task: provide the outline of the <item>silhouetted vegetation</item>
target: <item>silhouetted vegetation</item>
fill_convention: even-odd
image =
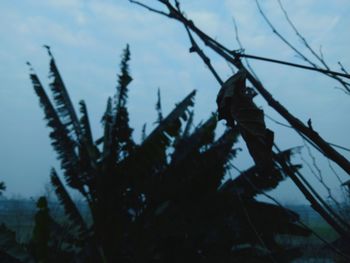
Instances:
[[[1,196],[4,190],[5,192],[6,188],[5,183],[4,182],[0,182],[0,194]]]
[[[237,153],[234,147],[240,132],[238,128],[227,128],[221,135],[216,135],[217,115],[213,114],[204,122],[193,128],[193,109],[195,91],[191,92],[167,115],[163,117],[159,92],[156,107],[158,114],[157,127],[147,136],[144,129],[142,143],[136,143],[132,136],[127,107],[128,86],[132,79],[129,73],[130,50],[127,45],[122,57],[116,95],[108,99],[105,113],[102,119],[104,130],[103,137],[96,140],[92,136],[87,109],[84,101],[80,102],[80,119],[77,115],[49,48],[51,79],[50,87],[54,98],[54,105],[50,100],[36,73],[31,69],[30,76],[48,125],[51,129],[50,138],[60,161],[66,183],[71,188],[80,192],[86,200],[92,216],[92,222],[85,222],[69,192],[55,170],[51,170],[51,182],[70,222],[68,229],[58,224],[50,215],[45,198],[39,198],[34,230],[29,244],[21,245],[15,242],[14,234],[3,225],[0,237],[11,236],[10,243],[0,243],[0,254],[16,262],[113,262],[117,261],[130,262],[229,262],[265,262],[271,258],[286,262],[300,255],[300,250],[295,247],[286,247],[275,238],[280,235],[308,236],[310,231],[298,223],[299,217],[296,213],[277,205],[256,201],[255,196],[275,187],[288,175],[277,160],[289,160],[293,153],[293,149],[282,152],[271,162],[269,168],[273,169],[273,179],[266,183],[259,175],[269,173],[259,165],[252,167],[233,180],[224,181],[224,177]],[[12,252],[19,245],[24,256]],[[297,170],[300,166],[294,165],[289,169]]]
[[[243,50],[230,50],[197,27],[185,14],[178,1],[158,0],[164,10],[159,10],[135,0],[128,0],[150,11],[178,21],[184,26],[191,45],[190,51],[198,54],[222,88],[217,97],[218,112],[210,114],[207,120],[197,125],[193,124],[195,91],[190,92],[168,115],[162,112],[160,89],[157,94],[155,127],[148,135],[144,124],[140,143],[133,138],[133,129],[129,124],[128,99],[129,85],[132,81],[129,68],[130,54],[129,45],[125,48],[121,59],[115,94],[107,99],[105,112],[102,117],[103,135],[99,138],[93,137],[87,106],[84,101],[79,101],[79,114],[75,109],[49,46],[45,46],[50,58],[50,80],[51,99],[30,63],[30,78],[44,114],[46,123],[50,130],[49,136],[61,166],[61,172],[51,169],[50,180],[66,218],[63,222],[51,212],[47,199],[43,196],[38,198],[30,237],[25,240],[19,240],[14,231],[4,224],[0,225],[0,262],[92,262],[289,262],[314,249],[313,245],[308,246],[302,240],[312,234],[327,245],[324,254],[336,252],[340,260],[347,260],[350,226],[346,218],[320,196],[300,172],[301,165],[291,163],[291,157],[299,148],[280,150],[274,142],[274,132],[267,128],[264,119],[264,111],[256,106],[253,100],[256,95],[261,94],[268,104],[284,117],[303,139],[350,174],[350,162],[317,132],[313,129],[311,119],[305,124],[294,116],[274,98],[248,67],[242,62],[242,58],[257,59],[317,71],[338,81],[342,86],[344,92],[349,92],[349,83],[343,79],[350,77],[341,64],[343,73],[332,71],[321,57],[316,54],[294,26],[282,4],[278,1],[288,23],[322,67],[308,59],[286,40],[273,26],[257,1],[258,10],[274,33],[310,65],[306,66],[245,54]],[[298,214],[284,207],[265,192],[275,189],[286,177],[291,179],[316,211],[332,229],[331,234],[341,236],[335,243],[329,244],[302,222]],[[238,70],[224,82],[200,46],[200,41]],[[243,139],[254,162],[253,166],[244,171],[238,170],[233,161],[239,150],[235,145],[240,135]],[[72,191],[78,191],[83,198],[89,211],[89,219],[81,213],[81,208],[72,197]],[[222,119],[226,120],[227,126],[224,132],[217,133],[217,122]],[[241,173],[235,178],[228,178],[227,173],[233,168]],[[274,203],[261,202],[257,198],[260,194],[268,198]],[[5,189],[5,184],[0,181],[0,196]],[[253,87],[247,87],[247,80]],[[321,175],[318,180],[324,182]]]
[[[275,35],[310,66],[292,63],[268,58],[245,54],[237,33],[237,28],[235,24],[236,39],[240,46],[240,50],[231,50],[201,30],[186,14],[180,5],[180,1],[161,0],[157,1],[163,9],[135,0],[129,1],[151,12],[176,21],[183,25],[187,33],[191,46],[189,51],[195,53],[199,56],[222,87],[218,96],[219,115],[226,120],[230,126],[237,125],[248,147],[250,153],[256,164],[258,172],[257,176],[262,178],[263,183],[267,183],[269,175],[275,180],[271,163],[276,160],[309,202],[311,206],[340,236],[340,241],[343,245],[334,246],[323,240],[323,242],[343,259],[350,261],[348,246],[350,242],[350,227],[346,218],[327,203],[298,170],[293,169],[289,161],[283,158],[276,159],[277,154],[281,152],[277,145],[273,143],[273,133],[265,127],[263,112],[256,107],[252,101],[252,96],[259,93],[265,101],[290,124],[290,128],[294,129],[303,139],[326,157],[341,167],[350,176],[350,162],[338,149],[349,150],[342,146],[327,142],[312,126],[312,122],[310,118],[306,124],[289,112],[287,108],[274,98],[264,85],[259,80],[248,63],[244,63],[242,58],[254,59],[296,67],[319,72],[338,81],[342,85],[341,90],[349,95],[349,85],[348,80],[350,76],[339,61],[338,63],[342,72],[337,72],[330,69],[324,58],[312,49],[308,42],[300,33],[289,17],[281,1],[278,1],[281,10],[288,24],[295,33],[302,44],[311,54],[312,60],[292,44],[276,29],[262,9],[258,0],[255,1],[261,15]],[[200,47],[200,43],[214,52],[232,67],[236,68],[238,72],[224,82],[211,63],[210,59]],[[322,176],[317,178],[330,194],[330,189],[324,182]],[[246,79],[252,85],[254,89],[245,87]],[[276,150],[272,152],[272,144]]]

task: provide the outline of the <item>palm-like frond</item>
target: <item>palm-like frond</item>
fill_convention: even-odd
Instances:
[[[158,118],[157,126],[147,137],[144,125],[141,145],[136,145],[132,138],[132,130],[129,126],[129,116],[127,108],[128,86],[132,79],[129,74],[130,51],[127,45],[122,57],[121,72],[118,76],[117,93],[113,100],[109,97],[103,118],[104,136],[94,143],[85,102],[80,103],[81,118],[79,123],[51,53],[52,89],[58,109],[53,107],[35,73],[30,73],[33,85],[43,107],[48,124],[53,130],[51,137],[55,148],[58,153],[69,185],[79,189],[87,198],[93,217],[92,236],[84,235],[84,259],[88,259],[90,249],[99,262],[102,257],[113,263],[117,258],[130,262],[146,261],[153,262],[156,256],[162,262],[173,260],[174,250],[178,256],[175,261],[180,262],[192,258],[192,261],[215,262],[218,254],[226,259],[236,259],[240,252],[232,250],[232,246],[239,246],[245,243],[250,244],[251,253],[256,252],[258,247],[265,249],[266,255],[279,250],[274,238],[276,234],[308,235],[308,231],[296,224],[298,217],[292,212],[273,205],[255,201],[254,196],[262,191],[273,189],[286,175],[279,164],[279,160],[289,160],[294,150],[288,150],[278,155],[272,155],[274,174],[268,174],[269,155],[261,159],[258,155],[265,152],[270,154],[272,140],[268,140],[268,132],[261,116],[261,111],[257,110],[247,91],[244,96],[245,102],[240,101],[232,105],[232,94],[225,94],[220,98],[221,116],[228,117],[230,121],[239,123],[238,128],[226,130],[219,138],[215,140],[217,117],[215,113],[205,122],[192,129],[193,119],[194,90],[185,98],[164,118],[161,110],[160,91],[156,107]],[[240,131],[250,148],[254,146],[256,137],[263,137],[267,140],[254,154],[250,151],[255,161],[255,166],[219,187],[222,180],[229,167],[228,164],[238,151],[232,147],[237,140]],[[58,197],[71,221],[79,227],[81,233],[87,234],[87,227],[77,208],[56,172],[52,169],[51,180]],[[76,131],[77,143],[73,139],[68,129],[72,126],[74,130],[77,122],[79,127]],[[238,76],[238,83],[245,92],[244,76]],[[101,158],[97,146],[103,142]],[[245,106],[250,106],[250,112],[242,111]],[[228,106],[239,107],[228,112]],[[267,247],[263,247],[259,239],[263,240]],[[197,252],[199,248],[203,252],[200,256]]]
[[[54,58],[48,46],[46,46],[50,59],[50,76],[52,79],[50,86],[56,106],[56,112],[62,123],[70,133],[72,139],[74,139],[79,150],[82,154],[79,159],[79,170],[82,171],[96,166],[97,150],[92,144],[92,134],[90,128],[86,107],[83,101],[80,105],[83,116],[80,122],[67,90],[58,69]],[[90,172],[88,176],[82,175],[86,180],[86,182],[92,180]]]
[[[159,176],[152,180],[153,184],[157,186],[156,190],[149,193],[152,197],[153,200],[168,200],[166,199],[177,195],[181,192],[183,196],[187,194],[189,190],[196,186],[196,179],[198,179],[198,168],[201,167],[201,160],[200,151],[202,147],[209,145],[214,138],[214,133],[217,122],[215,114],[213,114],[207,121],[197,127],[193,133],[187,137],[183,137],[180,133],[174,134],[176,139],[178,140],[174,147],[174,152],[172,153],[170,162],[163,162],[162,170],[161,168],[153,172]],[[163,145],[163,154],[165,154],[165,148],[171,145],[167,140]],[[162,181],[161,186],[156,184]]]
[[[110,139],[111,135],[112,119],[112,99],[109,97],[107,101],[106,108],[105,112],[102,119],[102,123],[104,126],[104,134],[102,138],[101,137],[101,141],[103,141],[103,158],[106,159],[111,150]]]
[[[159,124],[146,138],[142,144],[140,148],[141,151],[147,151],[143,153],[148,155],[150,159],[157,158],[163,159],[164,158],[166,147],[170,146],[171,138],[174,138],[179,135],[181,127],[181,119],[186,119],[188,114],[189,114],[188,109],[193,106],[193,101],[196,91],[193,91],[178,104],[173,111],[168,114]],[[152,151],[152,156],[153,157],[149,156]]]
[[[221,187],[221,191],[228,191],[233,193],[242,195],[246,197],[252,197],[262,192],[271,190],[277,187],[278,184],[288,176],[285,174],[283,169],[281,169],[276,166],[276,173],[272,176],[262,176],[257,169],[256,166],[252,166],[234,179],[226,181]],[[291,156],[296,152],[299,151],[299,146],[294,148],[288,149],[278,154],[274,157],[276,161],[277,160],[283,158],[283,160],[290,160]],[[294,165],[290,168],[295,169],[300,169],[302,165]]]
[[[126,104],[128,95],[128,86],[132,79],[129,73],[129,64],[130,56],[129,45],[124,49],[124,50],[120,66],[121,68],[121,72],[118,77],[117,93],[115,99],[115,107],[113,113],[109,142],[110,153],[109,158],[109,162],[116,162],[121,159],[125,158],[134,148],[135,144],[132,138],[132,133],[133,129],[129,125],[129,116]]]
[[[186,121],[186,124],[182,132],[178,134],[175,138],[174,142],[173,143],[173,147],[175,148],[175,152],[178,147],[178,144],[185,139],[190,136],[191,129],[192,129],[193,122],[194,110],[190,111],[188,115],[188,119],[186,114],[184,121]]]
[[[58,158],[61,162],[61,166],[65,173],[65,177],[68,183],[71,187],[76,188],[81,190],[83,186],[82,178],[79,177],[78,162],[78,158],[75,151],[75,144],[71,138],[67,129],[62,123],[44,89],[38,77],[34,72],[32,68],[31,70],[30,77],[32,81],[33,87],[36,93],[39,98],[40,104],[44,111],[47,124],[52,130],[50,133],[50,137],[52,141],[53,146],[58,155]]]
[[[187,121],[186,125],[182,134],[183,139],[184,138],[188,137],[191,131],[193,123],[194,115],[194,111],[191,111],[189,115],[189,117]]]
[[[71,198],[65,187],[58,176],[54,168],[53,170],[52,168],[50,178],[51,176],[51,182],[55,189],[55,192],[64,208],[65,212],[68,217],[79,229],[81,233],[81,234],[85,234],[87,231],[87,227],[84,220],[75,204]]]
[[[128,95],[128,90],[127,88],[128,86],[132,80],[132,78],[129,73],[129,69],[130,53],[129,45],[127,45],[123,52],[122,59],[120,65],[121,72],[118,76],[118,82],[116,100],[116,108],[118,109],[119,107],[126,106],[127,99]]]
[[[131,153],[135,146],[135,144],[132,138],[132,134],[133,130],[129,125],[129,116],[127,108],[128,107],[122,106],[118,108],[112,128],[111,135],[111,145],[113,154],[112,158],[116,161],[123,159]]]
[[[203,146],[210,144],[214,138],[215,134],[214,134],[217,123],[216,116],[214,113],[208,120],[195,129],[195,130],[191,135],[183,136],[179,140],[175,146],[175,150],[172,157],[171,165],[176,165],[176,162],[182,161],[184,158],[188,158],[190,153],[193,153],[193,151],[199,152],[199,149]],[[189,129],[187,124],[185,128]],[[191,111],[190,117],[193,113]],[[189,118],[189,122],[191,118],[190,118]]]
[[[79,102],[80,106],[80,111],[82,115],[80,119],[81,129],[82,134],[81,139],[81,143],[79,146],[79,150],[80,164],[81,168],[83,166],[82,170],[86,169],[89,170],[95,169],[97,164],[97,160],[99,159],[100,154],[99,150],[94,143],[88,114],[86,105],[84,101],[83,100]],[[90,172],[90,177],[92,176]]]
[[[188,189],[188,193],[192,196],[200,196],[204,194],[215,193],[227,170],[226,163],[234,156],[235,152],[233,146],[236,141],[239,134],[237,129],[229,129],[225,131],[223,135],[219,137],[216,141],[210,144],[205,150],[201,150],[204,141],[201,143],[195,142],[202,132],[202,137],[212,129],[207,121],[199,130],[202,131],[198,132],[196,137],[193,137],[193,140],[187,142],[188,147],[192,149],[192,145],[198,145],[191,150],[193,151],[182,151],[182,158],[178,158],[176,167],[174,173],[175,181],[179,181],[181,182],[178,187],[184,189]],[[173,181],[171,185],[175,185]],[[180,190],[185,193],[187,191]]]
[[[192,91],[189,95],[184,98],[159,124],[145,139],[141,145],[136,148],[135,152],[123,161],[119,166],[119,171],[123,173],[127,172],[127,176],[132,184],[144,190],[151,191],[152,187],[156,187],[154,183],[158,181],[156,178],[160,176],[160,172],[167,166],[167,149],[171,144],[171,140],[180,134],[181,126],[181,120],[188,118],[189,108],[193,106],[194,102],[195,91]]]
[[[157,96],[157,102],[155,107],[158,115],[157,123],[160,123],[162,121],[163,117],[161,102],[161,97],[160,90],[158,87]]]
[[[217,140],[210,145],[209,149],[202,153],[202,169],[203,173],[207,179],[207,184],[211,186],[215,191],[219,186],[220,182],[223,178],[227,171],[228,167],[227,163],[233,159],[236,155],[238,150],[233,148],[234,145],[237,141],[240,133],[239,133],[238,129],[234,129],[228,128]]]
[[[78,118],[68,93],[62,78],[56,65],[55,60],[48,46],[44,46],[47,50],[50,57],[50,77],[52,78],[52,82],[50,83],[50,87],[53,94],[55,104],[56,104],[58,114],[62,120],[63,124],[70,130],[74,130],[76,139],[79,139],[81,135],[81,132]]]
[[[251,220],[251,222],[256,228],[256,230],[267,235],[270,233],[288,234],[300,236],[306,236],[310,234],[310,231],[298,225],[299,215],[292,211],[283,207],[268,203],[255,201],[254,199],[243,199],[241,203],[248,214]]]
[[[141,138],[141,142],[142,142],[146,139],[147,135],[146,136],[147,123],[144,123],[143,127],[142,125]]]
[[[83,100],[79,102],[80,106],[80,111],[82,115],[81,119],[80,117],[80,122],[81,126],[82,134],[85,140],[88,145],[93,145],[93,138],[91,130],[89,118],[86,105],[84,101]]]
[[[186,119],[189,113],[188,108],[194,105],[194,98],[196,91],[194,90],[181,101],[170,114],[166,116],[163,120],[147,137],[144,142],[145,145],[153,141],[156,137],[161,136],[164,140],[165,143],[167,140],[168,136],[175,137],[179,133],[181,126],[181,119]]]

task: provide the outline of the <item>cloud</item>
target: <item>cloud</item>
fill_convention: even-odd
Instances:
[[[56,21],[53,21],[44,17],[31,17],[23,21],[18,23],[17,28],[18,32],[28,37],[35,38],[47,39],[47,41],[56,41],[65,45],[78,47],[85,46],[91,46],[95,44],[96,40],[90,35],[88,33],[81,30],[75,30],[67,26],[61,24]]]
[[[220,23],[220,20],[219,15],[209,11],[198,11],[192,10],[188,12],[187,11],[188,15],[199,28],[204,28],[208,34],[213,35],[217,35],[217,34],[219,30],[222,25],[222,23]]]
[[[51,8],[57,8],[64,9],[65,11],[79,8],[82,6],[85,1],[83,0],[62,0],[58,1],[54,0],[44,0],[42,1],[36,1],[38,2],[42,5],[46,5],[50,7]]]
[[[40,75],[47,76],[47,58],[40,45],[47,43],[52,45],[61,71],[74,101],[86,98],[95,132],[100,131],[100,116],[105,106],[105,98],[114,93],[120,53],[126,43],[131,43],[131,72],[134,78],[130,88],[130,110],[132,125],[137,129],[136,138],[145,119],[150,124],[155,118],[154,106],[157,87],[162,88],[164,111],[167,112],[192,89],[198,89],[196,101],[196,120],[204,119],[216,108],[215,99],[219,86],[199,57],[188,52],[189,42],[183,27],[174,21],[157,15],[124,1],[72,0],[41,0],[35,1],[23,0],[21,8],[10,1],[0,2],[1,15],[0,33],[2,37],[0,56],[3,63],[0,68],[2,82],[0,112],[11,112],[12,120],[4,118],[5,114],[0,115],[2,123],[8,123],[2,128],[0,137],[7,138],[12,136],[35,141],[36,152],[30,162],[25,161],[25,154],[17,156],[23,161],[23,168],[12,164],[10,158],[6,159],[7,168],[0,167],[0,174],[5,174],[14,192],[23,187],[14,182],[26,172],[37,175],[36,184],[40,184],[39,180],[46,181],[51,160],[46,156],[56,157],[50,150],[48,140],[42,140],[48,133],[35,97],[30,88],[24,64],[25,59],[33,59]],[[274,97],[286,105],[289,110],[305,121],[311,117],[321,133],[339,142],[344,141],[350,125],[344,121],[350,108],[346,97],[332,87],[337,84],[318,74],[261,62],[251,62],[260,78]],[[235,42],[231,16],[234,15],[239,27],[240,38],[249,53],[302,63],[289,48],[282,44],[265,24],[256,9],[254,1],[242,0],[225,0],[221,6],[209,0],[184,2],[184,8],[190,18],[206,32],[233,49],[239,47]],[[350,61],[348,50],[350,38],[346,32],[350,19],[345,15],[350,6],[347,0],[337,0],[332,2],[309,0],[284,1],[292,19],[314,46],[324,44],[326,57]],[[298,46],[302,46],[286,23],[275,1],[260,1],[267,13],[285,36]],[[300,139],[291,131],[287,132],[271,123],[271,127],[276,131],[276,138],[283,148],[300,143]],[[231,74],[226,62],[211,52],[207,52],[224,80]],[[11,124],[26,122],[30,118],[36,118],[30,134]],[[5,149],[12,149],[11,158],[23,147],[10,139]],[[252,160],[246,156],[237,161],[243,170]],[[274,112],[258,97],[257,101],[270,115]],[[0,156],[8,154],[0,148]],[[331,129],[330,125],[342,129]],[[204,50],[209,50],[201,43]]]

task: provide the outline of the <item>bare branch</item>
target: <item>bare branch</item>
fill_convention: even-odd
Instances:
[[[338,173],[337,173],[332,165],[332,164],[329,159],[327,159],[330,170],[331,170],[338,180],[341,185],[343,182],[340,177]]]
[[[264,112],[265,117],[277,124],[284,127],[293,129],[293,127],[289,125],[283,123],[276,120],[265,113]]]
[[[330,199],[339,209],[340,205],[339,202],[335,199],[330,188],[325,182],[321,170],[317,164],[315,156],[312,153],[310,148],[304,140],[304,146],[306,147],[308,154],[312,161],[312,167],[311,165],[305,158],[301,157],[302,161],[306,164],[310,171],[314,176],[317,180],[327,192],[329,200]]]
[[[349,72],[348,72],[340,61],[338,61],[338,64],[343,72],[347,74],[349,74]]]
[[[234,17],[232,17],[234,27],[235,37],[236,40],[240,48],[241,51],[242,49],[242,54],[244,51],[245,50],[243,45],[240,39],[239,34],[238,27]],[[256,79],[258,79],[257,75],[251,66],[247,58],[245,56],[245,61],[248,68],[252,73]]]
[[[344,94],[349,95],[350,95],[350,91],[348,91],[343,88],[336,86],[335,85],[334,89],[337,89],[343,92]]]
[[[305,38],[301,35],[292,22],[289,17],[286,11],[280,1],[281,0],[277,0],[280,4],[280,9],[284,12],[287,22],[288,22],[307,48],[318,60],[322,60],[322,64],[327,68],[322,70],[317,64],[312,61],[307,57],[299,50],[284,37],[276,28],[269,19],[263,10],[259,2],[259,0],[255,0],[258,10],[262,17],[271,29],[275,35],[291,49],[301,58],[308,63],[314,68],[313,70],[319,69],[319,71],[336,80],[341,83],[344,89],[350,92],[350,83],[346,82],[337,76],[336,72],[332,72],[323,60],[317,54],[309,45]]]
[[[338,76],[339,76],[350,79],[350,75],[346,73],[343,73],[334,71],[327,69],[323,69],[318,67],[302,65],[302,64],[293,63],[281,60],[274,59],[258,56],[240,53],[241,54],[237,54],[237,56],[264,61],[280,64],[294,67],[299,68],[315,71],[317,71],[327,75],[328,76],[337,80],[338,80]],[[343,86],[343,82],[345,86],[349,86],[350,84],[340,79]]]
[[[140,6],[148,10],[149,11],[162,15],[168,17],[170,16],[170,14],[163,12],[165,11],[158,10],[140,2],[136,0],[129,0],[129,2]]]
[[[343,196],[343,200],[346,200],[347,196],[347,192],[349,192],[343,187],[342,186],[343,182],[340,177],[339,175],[334,168],[330,160],[328,159],[327,158],[328,165],[330,169],[334,175],[337,179],[340,184],[340,188]]]
[[[233,50],[229,50],[218,42],[207,35],[196,27],[194,26],[193,22],[185,17],[179,8],[179,3],[180,2],[176,1],[177,5],[176,8],[172,6],[170,2],[166,0],[157,0],[162,3],[163,3],[168,7],[169,13],[157,10],[142,3],[134,0],[128,0],[131,2],[139,5],[154,13],[160,14],[169,18],[175,19],[184,24],[184,25],[192,30],[201,38],[205,45],[210,46],[214,45],[226,52],[232,55],[237,59],[241,57],[260,60],[269,62],[282,64],[295,67],[316,71],[323,73],[340,81],[343,86],[350,87],[350,83],[345,82],[337,77],[338,75],[346,78],[350,78],[350,75],[325,69],[320,68],[315,64],[308,59],[299,51],[295,48],[292,49],[299,54],[301,57],[312,65],[312,67],[307,66],[294,63],[273,59],[257,56],[245,54]],[[275,30],[279,36],[280,36],[286,41],[279,33]],[[249,65],[247,64],[249,69],[253,72]],[[291,49],[293,46],[290,43]],[[265,13],[264,15],[267,19]]]
[[[305,37],[301,34],[292,21],[289,16],[281,1],[282,0],[277,0],[278,3],[288,23],[294,31],[295,33],[302,42],[306,48],[310,51],[313,56],[323,64],[326,68],[327,69],[329,69],[328,65],[326,63],[323,58],[323,55],[322,57],[317,54],[309,44]]]
[[[199,56],[207,66],[216,79],[220,85],[223,85],[224,82],[223,81],[220,77],[216,71],[213,67],[210,60],[200,48],[194,39],[190,31],[186,25],[185,26],[185,27],[189,37],[191,43],[191,47],[189,51],[192,53],[193,52],[197,53]]]
[[[331,248],[334,252],[338,254],[349,261],[350,257],[339,250],[331,243],[326,240],[319,235],[308,226],[299,219],[298,218],[298,222],[303,226],[309,230],[320,240],[325,244]],[[250,185],[256,192],[264,196],[269,199],[277,205],[283,209],[289,214],[291,212],[283,206],[277,199],[266,193],[262,191],[253,184],[253,182],[246,177],[243,177]],[[240,173],[242,173],[242,171],[238,168],[230,161],[229,164],[229,166],[233,168],[239,172]]]
[[[266,90],[262,83],[253,76],[244,66],[241,61],[237,52],[230,50],[209,36],[197,27],[195,25],[192,21],[188,19],[166,0],[158,0],[161,2],[168,8],[170,14],[172,14],[171,18],[178,21],[186,26],[202,40],[204,44],[208,46],[220,56],[232,64],[237,68],[246,71],[247,75],[247,78],[256,89],[263,97],[272,108],[273,108],[290,123],[293,128],[311,140],[323,154],[334,161],[350,175],[350,162],[325,141],[318,133],[306,125],[300,120],[291,114],[284,106],[274,99],[272,95]]]
[[[323,66],[328,70],[330,71],[330,69],[327,63],[325,62],[321,46],[320,49],[320,55],[317,54],[312,47],[311,47],[306,39],[299,31],[291,20],[288,14],[288,13],[284,7],[281,0],[277,0],[278,3],[287,21],[298,37],[302,42],[304,45],[311,53],[316,59],[320,61]],[[349,83],[344,82],[343,80],[338,78],[332,73],[330,73],[334,79],[338,80],[343,86],[347,91],[349,87]]]
[[[292,180],[310,203],[314,210],[320,214],[328,223],[337,232],[342,236],[349,238],[349,231],[350,227],[349,224],[334,211],[322,198],[318,193],[298,170],[294,171],[295,170],[289,168],[292,166],[289,160],[285,159],[286,160],[279,161],[279,163],[284,171],[285,171]],[[274,145],[278,153],[282,152],[275,143]]]
[[[265,117],[272,121],[273,122],[279,125],[284,127],[293,129],[293,127],[284,123],[283,123],[279,121],[278,121],[265,113],[264,112]],[[340,145],[329,142],[328,143],[334,147],[350,152],[350,149],[343,146],[340,146]],[[303,137],[300,133],[299,135],[304,139],[307,140],[307,138]],[[311,142],[309,141],[308,141],[309,143]]]
[[[350,149],[343,146],[342,146],[332,143],[329,142],[329,144],[333,146],[334,147],[336,147],[345,151],[346,151],[350,152]]]
[[[261,4],[260,6],[259,0],[255,0],[258,10],[262,17],[271,29],[275,35],[276,34],[279,37],[281,41],[282,41],[289,47],[300,57],[311,65],[316,68],[318,68],[318,66],[309,59],[293,45],[278,31],[269,19],[265,13],[262,9]]]

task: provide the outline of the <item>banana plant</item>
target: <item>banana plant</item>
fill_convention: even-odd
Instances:
[[[156,108],[158,117],[155,128],[147,135],[144,125],[141,143],[135,142],[132,135],[133,130],[129,125],[129,117],[127,103],[129,83],[133,80],[129,73],[130,50],[128,45],[123,53],[115,96],[108,98],[105,112],[102,119],[103,137],[93,139],[87,108],[84,102],[80,101],[80,117],[76,113],[51,51],[47,48],[50,58],[50,86],[53,97],[51,101],[32,66],[30,76],[48,125],[51,129],[50,137],[60,163],[65,181],[64,183],[54,168],[51,172],[51,180],[59,200],[76,231],[64,240],[76,248],[70,262],[182,262],[191,260],[195,262],[251,262],[264,262],[272,257],[280,261],[287,261],[298,255],[298,250],[284,248],[275,238],[280,234],[307,236],[310,232],[297,224],[298,214],[272,204],[261,202],[256,199],[257,195],[275,188],[287,176],[277,163],[272,164],[274,173],[278,175],[275,181],[266,181],[254,175],[259,167],[252,167],[233,180],[224,181],[232,163],[239,150],[234,146],[240,134],[239,129],[228,127],[222,134],[216,134],[218,114],[212,113],[207,120],[194,127],[193,114],[195,91],[190,92],[168,115],[163,115],[159,90]],[[66,187],[80,192],[85,198],[92,216],[92,223],[84,220]],[[45,257],[48,246],[42,246],[36,253]],[[289,158],[294,153],[291,149],[283,153]],[[295,164],[294,169],[300,168]]]

